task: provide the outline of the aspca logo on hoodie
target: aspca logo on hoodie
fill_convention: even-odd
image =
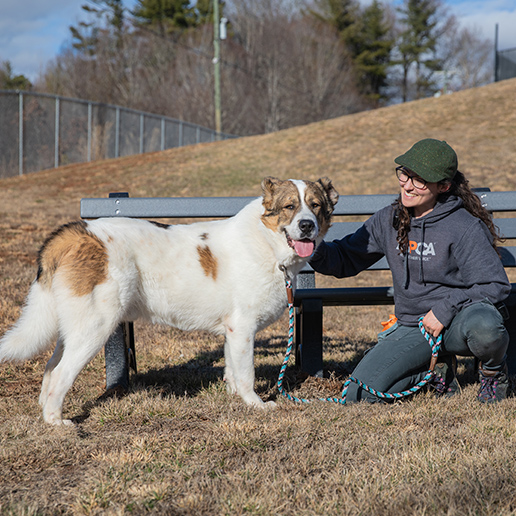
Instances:
[[[409,241],[409,246],[408,248],[409,254],[414,254],[425,256],[435,256],[435,251],[433,243]]]

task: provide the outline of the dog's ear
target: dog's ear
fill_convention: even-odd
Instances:
[[[331,212],[333,212],[333,209],[336,205],[339,199],[339,195],[335,188],[333,187],[332,182],[328,177],[323,177],[318,179],[317,183],[321,185],[327,196],[330,202],[332,207]]]
[[[277,185],[279,185],[281,181],[276,178],[268,176],[264,178],[261,184],[263,195],[263,205],[267,210],[271,210],[273,201],[274,191]]]

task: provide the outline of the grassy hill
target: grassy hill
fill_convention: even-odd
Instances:
[[[29,175],[21,179],[13,178],[0,181],[3,190],[37,188],[42,196],[72,196],[76,198],[95,195],[104,196],[108,191],[128,190],[131,196],[258,195],[261,178],[267,175],[312,179],[324,175],[331,177],[342,193],[376,193],[396,189],[393,171],[393,159],[421,138],[429,137],[447,140],[458,152],[460,169],[467,174],[474,186],[486,185],[493,189],[508,190],[516,187],[516,110],[513,105],[516,94],[516,78],[479,88],[356,114],[265,135],[168,150],[161,152],[85,164],[77,164]]]
[[[275,411],[262,412],[245,407],[239,398],[227,394],[223,380],[223,341],[202,332],[185,333],[136,323],[136,345],[139,373],[133,376],[131,390],[125,398],[103,399],[105,373],[102,353],[82,371],[65,401],[64,416],[75,420],[75,427],[53,428],[43,423],[37,398],[48,353],[20,365],[0,364],[0,514],[118,515],[131,514],[212,515],[216,514],[353,515],[411,516],[415,514],[514,514],[516,503],[516,397],[490,407],[476,402],[477,383],[471,360],[461,360],[458,377],[464,390],[452,399],[436,399],[430,392],[395,405],[359,404],[344,407],[318,403],[299,406],[281,399]],[[458,152],[460,169],[468,175],[473,186],[488,186],[495,190],[516,190],[516,79],[480,88],[349,116],[271,134],[61,168],[0,181],[0,335],[16,319],[36,270],[36,252],[46,235],[59,224],[78,217],[80,197],[105,196],[112,191],[128,191],[133,196],[259,195],[262,176],[304,178],[331,177],[341,194],[396,192],[393,159],[423,137],[446,139]],[[296,378],[293,367],[287,371],[287,388],[302,397],[338,395],[343,381],[365,350],[373,344],[390,307],[330,307],[325,310],[325,367],[330,377],[324,380]],[[259,335],[255,349],[258,394],[265,399],[276,399],[276,380],[287,344],[287,321],[286,316]]]

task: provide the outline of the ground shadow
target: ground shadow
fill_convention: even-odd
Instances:
[[[118,388],[106,392],[96,399],[84,405],[82,414],[73,418],[74,422],[81,422],[88,418],[92,409],[104,403],[107,399],[123,397],[131,392],[136,392],[152,388],[158,391],[161,396],[195,397],[210,384],[217,382],[224,376],[223,365],[219,365],[223,356],[223,348],[212,351],[203,351],[185,363],[156,368],[132,375],[129,390]],[[278,355],[282,358],[275,365],[257,363],[255,369],[255,376],[258,381],[256,391],[265,401],[275,400],[279,393],[276,387],[280,370],[284,359],[288,343],[285,337],[273,336],[265,339],[257,339],[255,343],[255,356],[266,355]],[[364,351],[374,346],[376,342],[362,341],[358,343],[343,339],[332,339],[324,337],[323,342],[323,350],[338,346],[347,348],[349,358],[341,362],[330,358],[324,361],[324,378],[343,383],[349,376],[364,354]],[[287,391],[294,390],[307,380],[308,375],[302,372],[296,362],[293,349],[285,371],[283,383]],[[460,367],[457,376],[460,386],[464,387],[478,381],[475,359],[471,358],[459,358]]]

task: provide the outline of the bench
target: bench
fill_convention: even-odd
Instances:
[[[323,352],[322,343],[324,306],[369,305],[393,305],[392,286],[333,288],[316,288],[314,271],[307,265],[297,277],[294,287],[294,303],[296,307],[295,337],[296,363],[303,371],[313,376],[323,376]],[[233,216],[256,197],[130,198],[127,193],[110,193],[108,198],[86,198],[81,200],[81,217],[86,220],[102,217],[129,217],[151,219],[161,218],[174,219],[224,218]],[[129,368],[137,371],[133,323],[122,323],[105,345],[106,377],[106,390],[118,389],[127,390],[129,383]],[[334,222],[325,239],[331,241],[352,233],[361,226],[362,221],[351,221],[346,219],[369,216],[393,201],[397,195],[342,195],[334,211]],[[488,208],[495,215],[505,212],[516,211],[516,192],[491,192],[487,189],[478,189],[477,193]],[[507,324],[511,337],[511,342],[516,342],[516,284],[513,284],[513,291],[507,303],[511,316]],[[504,237],[508,239],[516,238],[516,218],[497,218],[496,223]],[[502,260],[505,267],[516,267],[516,247],[506,246],[501,249]],[[508,357],[509,371],[516,373],[516,349]],[[383,259],[372,266],[370,270],[388,270],[387,261]]]
[[[294,305],[296,309],[296,327],[295,338],[296,362],[302,370],[313,376],[323,377],[323,306],[342,306],[393,305],[393,286],[332,288],[317,288],[314,271],[307,265],[298,275],[294,297]],[[341,238],[356,231],[364,222],[342,221],[359,216],[369,216],[393,202],[398,195],[352,195],[341,196],[334,213],[334,222],[325,238],[328,241]],[[492,192],[487,188],[478,188],[474,190],[488,210],[493,213],[495,224],[499,229],[502,236],[507,240],[500,250],[502,262],[505,268],[516,268],[516,246],[507,245],[509,240],[516,238],[516,217],[502,218],[496,216],[508,212],[516,212],[516,191],[500,192]],[[506,323],[510,338],[510,344],[507,359],[509,374],[516,375],[516,283],[512,283],[512,291],[506,303],[510,315]],[[368,270],[389,270],[387,261],[383,258]]]

